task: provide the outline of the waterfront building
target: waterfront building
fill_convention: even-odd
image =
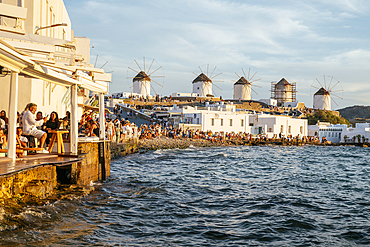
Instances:
[[[206,102],[205,106],[199,107],[183,106],[182,108],[175,106],[168,110],[171,115],[175,126],[184,129],[191,128],[206,131],[229,133],[240,133],[263,134],[271,138],[280,134],[286,137],[290,135],[295,136],[307,136],[307,120],[278,115],[272,115],[247,111],[238,111],[233,103],[227,104],[223,102],[211,105]]]
[[[47,1],[39,0],[9,0],[0,2],[0,82],[3,92],[0,102],[0,108],[7,110],[9,117],[9,142],[8,157],[15,159],[15,131],[17,112],[22,112],[27,103],[32,102],[37,104],[40,111],[47,112],[56,111],[63,117],[67,111],[71,111],[71,140],[70,149],[71,153],[77,153],[77,136],[78,110],[79,104],[83,107],[84,97],[88,96],[90,91],[99,93],[100,113],[104,113],[103,95],[108,93],[111,74],[106,74],[104,70],[95,68],[89,63],[90,57],[90,39],[83,37],[75,37],[63,0],[51,0]],[[101,131],[100,138],[104,138],[104,127],[103,114],[100,118]]]
[[[321,141],[324,137],[328,141],[335,143],[355,143],[362,142],[366,141],[367,143],[370,138],[370,123],[356,123],[354,127],[350,126],[349,128],[346,124],[335,124],[335,125],[325,122],[319,122],[315,125],[308,125],[308,135],[318,137]]]

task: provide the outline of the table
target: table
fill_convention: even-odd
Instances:
[[[51,151],[54,145],[55,141],[57,141],[57,146],[58,154],[65,153],[64,145],[63,140],[62,134],[69,133],[69,130],[51,130],[47,132],[53,134],[48,148],[49,153],[51,153]]]

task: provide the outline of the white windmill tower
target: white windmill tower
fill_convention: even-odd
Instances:
[[[260,79],[253,80],[253,79],[257,72],[256,71],[252,77],[250,77],[250,69],[249,67],[248,78],[246,75],[243,69],[242,70],[244,76],[241,76],[241,77],[236,73],[235,73],[239,78],[239,80],[234,83],[234,88],[233,99],[236,100],[240,99],[241,100],[250,100],[252,99],[251,95],[251,91],[252,91],[258,95],[258,93],[252,88],[252,84],[254,82],[260,80]],[[257,86],[255,85],[253,85],[253,86]]]
[[[151,94],[151,89],[153,90],[155,94],[158,94],[151,82],[155,82],[154,83],[162,88],[163,86],[163,81],[164,76],[162,71],[162,67],[157,64],[158,68],[151,71],[152,68],[155,61],[155,59],[152,60],[148,69],[146,70],[145,56],[144,58],[143,56],[143,69],[135,59],[134,58],[134,62],[138,68],[139,69],[134,69],[128,66],[127,79],[132,79],[132,83],[133,93],[140,95],[144,97],[152,95]],[[152,78],[157,78],[162,79],[162,81],[156,81]],[[154,75],[154,73],[158,73],[158,75]]]
[[[343,89],[342,89],[339,81],[337,80],[332,76],[325,76],[324,74],[323,79],[323,83],[321,82],[316,78],[316,80],[320,86],[321,87],[318,87],[314,85],[311,86],[314,88],[319,90],[315,92],[313,96],[313,107],[314,109],[327,110],[331,110],[331,101],[332,101],[338,106],[337,102],[334,100],[332,96],[336,97],[341,100],[344,99],[336,94],[339,93],[343,92]],[[327,84],[327,78],[330,78],[330,81],[328,85]]]
[[[217,67],[216,65],[215,67],[210,75],[208,75],[209,69],[209,64],[207,64],[207,70],[205,74],[199,65],[198,67],[200,70],[202,72],[198,75],[194,73],[194,74],[198,76],[193,80],[192,85],[193,83],[193,93],[197,94],[198,97],[206,97],[214,94],[212,93],[214,92],[212,87],[213,85],[219,89],[223,90],[217,86],[213,84],[213,79],[222,74],[223,73],[219,73],[213,76],[214,73]]]

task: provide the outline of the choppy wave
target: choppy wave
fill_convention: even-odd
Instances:
[[[51,245],[96,245],[161,246],[234,246],[246,245],[257,246],[310,246],[314,245],[333,246],[370,245],[370,227],[369,223],[370,191],[368,149],[353,147],[318,147],[314,146],[294,147],[268,147],[246,147],[190,148],[179,150],[163,150],[125,157],[112,163],[111,179],[99,185],[97,190],[85,198],[79,198],[73,201],[62,201],[41,207],[30,207],[17,214],[8,214],[0,209],[0,242],[12,245],[38,245],[47,241]],[[21,220],[23,224],[14,224]]]

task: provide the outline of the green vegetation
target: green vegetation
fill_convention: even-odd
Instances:
[[[315,125],[318,121],[323,122],[328,122],[332,124],[344,124],[349,125],[349,121],[347,119],[333,115],[332,113],[328,111],[319,110],[314,113],[315,114],[310,115],[309,113],[307,116],[309,126],[310,125]]]

